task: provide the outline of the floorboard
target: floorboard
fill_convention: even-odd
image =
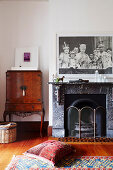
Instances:
[[[21,133],[18,137],[17,135],[17,140],[15,142],[7,144],[0,144],[0,170],[4,170],[9,163],[13,155],[17,155],[21,154],[30,148],[38,144],[47,140],[49,140],[53,139],[57,140],[57,138],[47,137],[47,136],[40,138],[38,133],[36,132],[27,132],[25,133]],[[67,142],[74,146],[76,150],[76,156],[113,156],[113,143],[77,143]]]

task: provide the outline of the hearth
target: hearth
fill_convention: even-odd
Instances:
[[[94,137],[92,138],[103,137],[107,138],[109,137],[113,137],[113,104],[112,93],[113,83],[111,82],[87,82],[89,83],[75,82],[73,83],[69,82],[59,83],[51,82],[48,84],[52,84],[53,96],[53,105],[52,103],[53,111],[53,117],[52,136],[55,137],[67,137],[78,138]],[[68,119],[69,119],[73,122],[71,126],[71,131],[69,128],[70,124]],[[68,95],[71,95],[70,99],[66,99]],[[88,117],[87,118],[88,121],[84,121],[84,117]],[[72,116],[69,118],[70,114]],[[78,99],[80,100],[78,103]],[[74,117],[75,115],[75,119],[74,121]],[[81,131],[79,130],[81,127]],[[88,106],[87,104],[88,101]]]

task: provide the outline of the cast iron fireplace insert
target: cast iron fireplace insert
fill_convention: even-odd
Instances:
[[[104,94],[65,94],[64,109],[64,121],[65,133],[65,137],[70,137],[83,138],[94,137],[92,138],[99,137],[105,137],[106,135],[106,95]]]

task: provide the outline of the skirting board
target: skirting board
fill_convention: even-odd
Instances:
[[[41,121],[20,121],[16,122],[15,120],[15,123],[17,123],[17,132],[39,132],[40,134],[40,131]],[[48,127],[49,121],[44,121],[43,123],[43,127],[42,131],[44,131],[41,133],[45,133],[43,134],[48,135]],[[52,126],[49,130],[49,136],[52,136]],[[5,122],[0,122],[0,123],[4,123]]]
[[[20,122],[20,121],[15,123],[17,123],[17,130],[20,131],[40,131],[40,127],[41,123],[40,121],[22,121]],[[46,131],[47,133],[47,130],[49,122],[48,121],[44,121],[43,126],[43,131]]]

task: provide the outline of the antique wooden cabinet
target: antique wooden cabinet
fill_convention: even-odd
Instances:
[[[34,114],[40,114],[41,116],[41,122],[40,135],[42,135],[42,128],[44,116],[44,112],[42,100],[42,75],[41,71],[16,71],[12,70],[6,72],[6,99],[4,115],[4,121],[6,121],[6,116],[9,115],[9,121],[11,121],[11,114],[15,114],[23,117]]]

